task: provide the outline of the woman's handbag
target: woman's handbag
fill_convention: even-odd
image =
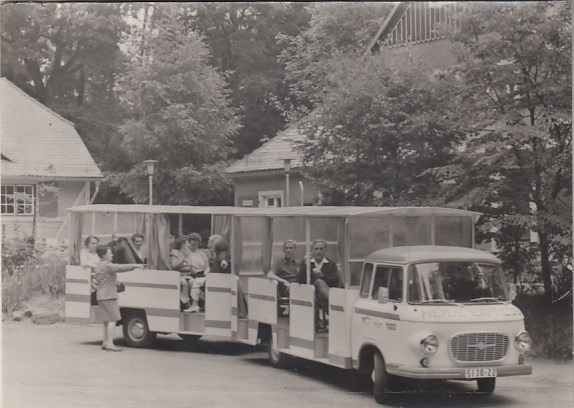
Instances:
[[[121,282],[117,284],[117,292],[120,293],[125,291],[125,285]]]

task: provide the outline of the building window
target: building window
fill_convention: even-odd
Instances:
[[[0,193],[0,207],[2,215],[33,215],[34,211],[34,185],[2,185]]]
[[[274,190],[272,191],[263,191],[259,192],[259,208],[275,208],[282,207],[283,199],[283,190]]]

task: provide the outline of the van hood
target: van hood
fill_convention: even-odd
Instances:
[[[475,322],[509,321],[524,320],[522,312],[515,306],[511,304],[472,305],[464,304],[450,305],[407,305],[399,310],[400,320],[418,322],[449,322],[449,323],[474,321]]]

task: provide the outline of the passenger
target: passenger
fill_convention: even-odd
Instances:
[[[216,242],[213,245],[213,256],[212,260],[213,264],[213,273],[231,273],[231,263],[228,245],[223,239],[214,241]]]
[[[284,256],[276,261],[267,275],[267,278],[278,282],[278,292],[280,297],[289,297],[290,291],[289,292],[290,284],[296,280],[298,273],[298,264],[295,258],[296,242],[293,240],[286,240],[283,244],[283,248]]]
[[[341,287],[341,281],[337,266],[335,262],[325,257],[325,253],[327,244],[323,239],[317,239],[312,244],[312,257],[310,261],[311,273],[311,282],[315,287],[315,296],[318,310],[320,309],[327,313],[329,302],[329,289],[333,287]],[[300,265],[299,273],[296,279],[297,283],[306,283],[307,275],[307,266],[305,260]],[[322,331],[327,330],[326,322],[316,319],[317,325],[317,330]]]
[[[97,254],[96,249],[99,243],[99,239],[93,235],[89,235],[84,242],[85,248],[81,250],[80,255],[80,266],[87,267],[91,269],[91,277],[90,281],[91,291],[91,305],[97,305],[97,299],[96,295],[97,287],[97,283],[95,279],[95,267],[100,263],[100,258]]]
[[[97,298],[100,309],[100,313],[99,317],[103,324],[103,340],[101,348],[107,351],[123,351],[114,345],[114,332],[117,320],[121,320],[119,308],[117,301],[118,296],[117,289],[117,273],[130,271],[136,268],[142,268],[146,265],[132,264],[127,264],[121,265],[112,263],[113,257],[112,249],[105,245],[98,245],[96,251],[100,261],[95,269],[95,275],[97,283]]]
[[[132,240],[134,251],[136,258],[136,263],[145,264],[147,260],[147,248],[144,244],[144,238],[143,234],[139,233],[132,234]]]
[[[215,253],[215,244],[220,241],[223,241],[223,239],[220,235],[216,234],[214,234],[209,237],[207,245],[205,252],[209,260],[210,265],[211,269],[213,269],[215,262],[216,258]]]
[[[214,240],[213,247],[213,260],[212,273],[218,273],[231,274],[231,261],[228,244],[220,237]],[[242,288],[241,282],[239,280],[237,290],[238,290],[237,297],[238,317],[243,318],[247,317],[248,312],[247,299],[245,293]]]
[[[199,242],[201,239],[199,234],[193,233],[188,237],[184,236],[177,238],[174,244],[174,248],[170,254],[170,264],[171,268],[181,273],[181,287],[180,296],[181,306],[184,312],[199,312],[199,301],[201,292],[201,288],[205,283],[205,274],[209,273],[209,261],[203,251],[199,251]]]
[[[199,247],[201,240],[201,236],[196,233],[189,234],[190,249],[190,253],[187,255],[191,266],[191,274],[194,279],[191,290],[191,295],[192,305],[189,312],[196,312],[200,311],[200,307],[199,303],[201,296],[201,292],[205,287],[205,277],[210,271],[210,267],[209,260],[204,251],[199,249]]]

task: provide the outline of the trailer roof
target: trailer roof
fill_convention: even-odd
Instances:
[[[182,206],[111,204],[96,204],[73,207],[68,211],[87,213],[136,213],[218,215],[257,216],[303,216],[326,217],[360,217],[397,216],[434,215],[443,216],[450,215],[473,216],[477,220],[481,213],[451,208],[425,207],[371,207],[349,206],[311,206],[268,208],[254,208],[223,206]]]

